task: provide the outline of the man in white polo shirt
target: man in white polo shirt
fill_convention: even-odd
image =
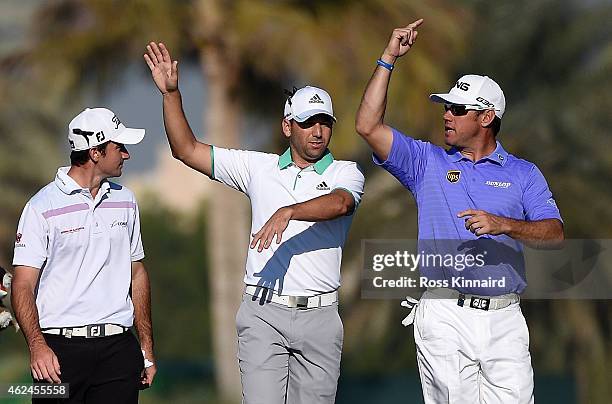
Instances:
[[[335,160],[327,148],[335,119],[329,94],[320,88],[305,87],[294,92],[286,102],[282,130],[290,145],[283,155],[228,149],[207,145],[196,140],[183,113],[176,64],[163,44],[150,43],[145,58],[151,70],[154,81],[163,95],[164,121],[173,155],[189,166],[247,195],[250,199],[252,211],[252,238],[246,264],[245,294],[236,319],[238,336],[238,356],[245,404],[320,403],[333,403],[335,399],[343,338],[343,328],[337,309],[342,250],[354,213],[363,193],[364,177],[354,162]]]
[[[138,206],[132,191],[106,179],[121,176],[124,161],[130,157],[124,144],[137,144],[143,139],[145,130],[126,128],[112,111],[104,108],[87,108],[70,122],[68,137],[71,149],[71,166],[59,168],[55,180],[43,188],[27,202],[19,222],[15,245],[13,262],[15,275],[12,284],[12,305],[30,350],[32,375],[36,382],[69,383],[70,398],[63,402],[78,403],[138,403],[138,389],[151,384],[156,371],[155,365],[143,369],[143,350],[146,359],[145,366],[153,364],[153,342],[150,309],[150,290],[148,276],[142,261],[144,254],[141,238]],[[140,344],[129,330],[132,325],[137,329]]]

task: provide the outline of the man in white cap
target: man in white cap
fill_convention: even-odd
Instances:
[[[337,308],[342,250],[354,213],[363,193],[364,177],[354,162],[335,160],[328,148],[335,119],[329,94],[322,89],[308,86],[292,92],[286,102],[281,127],[290,147],[281,155],[227,149],[202,143],[196,140],[183,113],[178,83],[177,65],[163,44],[149,43],[145,58],[156,84],[163,96],[164,122],[173,155],[192,168],[249,196],[252,210],[252,238],[246,264],[245,293],[237,316],[238,352],[244,403],[299,404],[334,403],[339,374],[343,331]]]
[[[70,397],[64,402],[108,403],[138,403],[138,389],[152,384],[156,369],[153,360],[153,340],[150,309],[150,291],[148,275],[142,261],[144,254],[141,238],[138,206],[133,193],[123,186],[107,180],[121,175],[124,162],[130,157],[125,145],[138,143],[144,138],[145,130],[126,128],[112,111],[104,108],[87,108],[69,123],[70,166],[59,168],[55,180],[43,188],[27,202],[19,222],[15,244],[13,263],[15,267],[12,289],[12,304],[30,351],[30,367],[35,383],[68,383]],[[140,344],[129,329],[134,325],[138,334]]]
[[[522,248],[524,243],[535,248],[558,246],[564,238],[561,216],[543,175],[534,164],[508,153],[496,139],[505,109],[505,98],[500,86],[487,76],[471,75],[462,76],[448,93],[430,95],[432,101],[444,104],[444,139],[449,150],[404,135],[384,122],[387,89],[396,60],[408,52],[417,37],[417,29],[424,20],[418,20],[411,24],[394,30],[365,91],[356,119],[356,129],[372,149],[374,162],[395,176],[414,196],[418,210],[419,251],[445,258],[445,263],[431,266],[420,265],[420,277],[430,286],[403,324],[415,323],[414,336],[425,403],[528,403],[533,401],[533,373],[530,360],[528,330],[519,305],[519,295],[527,286]],[[468,266],[464,259],[468,253],[474,258]]]

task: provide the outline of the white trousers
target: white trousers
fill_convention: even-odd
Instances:
[[[425,403],[471,403],[502,403],[506,404],[519,403],[533,403],[533,373],[529,348],[529,336],[527,326],[518,302],[503,309],[487,311],[457,305],[457,300],[434,297],[430,292],[425,292],[416,309],[414,328],[414,334],[417,350],[417,360]]]

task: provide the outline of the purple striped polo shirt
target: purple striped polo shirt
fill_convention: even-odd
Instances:
[[[448,261],[432,256],[429,265],[420,266],[421,275],[431,280],[447,280],[450,287],[464,293],[494,296],[507,293],[521,293],[527,285],[522,247],[522,243],[505,235],[494,236],[486,235],[478,237],[465,228],[465,218],[458,218],[456,214],[467,209],[483,210],[499,216],[521,220],[534,221],[545,219],[562,219],[546,180],[536,165],[506,152],[498,141],[494,152],[474,163],[454,148],[447,150],[431,143],[413,139],[393,129],[393,140],[388,159],[383,162],[374,155],[372,159],[399,180],[414,196],[418,210],[418,224],[419,252],[429,255],[440,255]],[[481,253],[479,262],[468,267],[455,264],[460,260],[465,260],[465,254],[476,256]],[[463,280],[493,280],[494,286],[476,286]]]

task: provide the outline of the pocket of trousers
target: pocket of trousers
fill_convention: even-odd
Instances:
[[[337,307],[336,306],[334,311],[337,319],[337,323],[339,328],[337,335],[338,341],[341,349],[343,345],[344,334],[344,330],[343,323],[341,318]]]
[[[247,302],[246,304],[245,299],[244,297],[242,301],[236,314],[235,322],[238,338],[242,334],[246,327],[244,320],[244,312],[246,309]]]

